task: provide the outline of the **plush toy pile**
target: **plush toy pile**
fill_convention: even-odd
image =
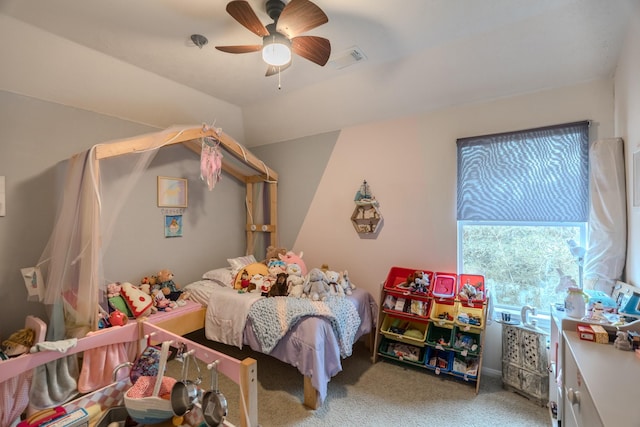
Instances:
[[[252,263],[243,267],[236,278],[234,287],[240,292],[250,292],[256,289],[260,290],[262,296],[270,297],[285,296],[296,298],[307,298],[317,301],[326,300],[329,296],[342,297],[351,295],[355,285],[351,282],[347,271],[333,271],[326,265],[308,270],[303,258],[303,252],[296,253],[285,249],[269,246],[266,251],[266,258],[261,262]]]
[[[143,277],[137,286],[129,282],[115,282],[107,285],[107,296],[110,309],[110,313],[103,313],[100,327],[106,327],[124,324],[128,318],[141,318],[159,311],[170,311],[186,303],[185,300],[189,298],[189,293],[181,290],[175,282],[173,273],[168,269],[162,269],[157,274]]]

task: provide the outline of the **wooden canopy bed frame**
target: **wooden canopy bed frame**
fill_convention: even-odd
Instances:
[[[247,216],[245,229],[247,246],[246,253],[251,255],[254,251],[254,233],[268,233],[270,246],[278,246],[277,221],[277,190],[278,174],[254,155],[245,149],[231,137],[222,132],[218,133],[212,129],[202,126],[167,133],[164,146],[182,144],[199,155],[201,150],[200,138],[211,136],[219,140],[224,149],[256,173],[249,174],[245,173],[223,158],[222,169],[226,172],[246,185]],[[99,146],[95,150],[94,170],[99,171],[99,164],[100,160],[155,148],[153,136],[148,135],[142,136]],[[161,326],[182,335],[204,328],[205,322],[206,307],[181,317],[169,318],[163,322]],[[253,209],[253,185],[261,182],[266,184],[268,198],[270,223],[263,224],[254,223],[251,213]],[[314,410],[321,406],[321,400],[318,392],[313,386],[309,377],[304,375],[304,405]]]

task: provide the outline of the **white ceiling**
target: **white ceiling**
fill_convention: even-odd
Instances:
[[[0,13],[179,83],[239,107],[243,117],[244,133],[248,145],[279,141],[342,128],[346,126],[588,81],[612,76],[626,34],[627,24],[632,13],[639,13],[639,0],[313,0],[329,16],[329,22],[307,33],[328,38],[332,45],[332,55],[328,64],[322,67],[295,56],[292,66],[281,74],[281,89],[278,89],[278,76],[264,77],[266,67],[258,53],[234,55],[215,50],[214,45],[259,44],[261,40],[225,12],[226,0],[0,0]],[[332,63],[355,46],[362,50],[368,59],[338,70]],[[248,0],[264,24],[272,22],[264,10],[265,0]],[[190,41],[190,34],[204,34],[210,42],[200,50]],[[123,78],[120,91],[136,96],[135,87],[127,87]],[[0,43],[20,43],[20,38]],[[136,117],[124,117],[136,121],[143,121]],[[147,123],[162,127],[166,123]]]

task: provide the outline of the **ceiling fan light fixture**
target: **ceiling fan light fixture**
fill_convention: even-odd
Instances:
[[[263,37],[262,59],[269,65],[274,66],[283,66],[291,61],[291,43],[287,38],[278,33]]]

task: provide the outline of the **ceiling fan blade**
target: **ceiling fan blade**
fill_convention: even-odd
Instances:
[[[226,9],[231,16],[242,25],[258,36],[263,37],[269,35],[269,32],[259,19],[247,1],[243,0],[235,0],[228,3]]]
[[[277,22],[276,30],[291,39],[296,36],[328,22],[328,18],[324,12],[315,4],[308,0],[291,0],[284,8]]]
[[[300,56],[321,66],[324,66],[328,61],[331,51],[330,41],[326,38],[315,36],[301,36],[291,39],[293,52]]]
[[[259,51],[262,49],[262,45],[238,45],[236,46],[216,46],[215,48],[221,51],[228,53],[238,54]]]
[[[279,67],[270,65],[268,66],[267,71],[265,75],[267,77],[277,74],[279,71],[281,72],[289,68],[292,62],[291,61],[286,64],[282,66]]]

